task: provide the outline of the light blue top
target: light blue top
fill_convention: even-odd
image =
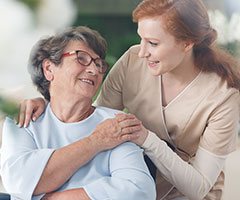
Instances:
[[[32,197],[33,192],[52,153],[57,149],[81,139],[91,134],[97,125],[107,118],[111,118],[119,111],[103,107],[97,107],[92,115],[82,121],[75,123],[63,123],[56,117],[48,104],[44,114],[35,122],[31,122],[27,128],[20,128],[16,126],[13,120],[6,118],[3,128],[1,164],[1,173],[4,186],[8,193],[10,193],[12,199],[21,199],[26,200],[35,199],[39,199],[45,194]],[[83,187],[91,199],[96,200],[152,200],[156,199],[155,184],[148,170],[143,158],[142,149],[133,143],[127,142],[111,150],[105,151],[98,154],[91,160],[77,171],[66,183],[59,188],[59,191],[75,188]],[[66,167],[69,165],[66,162]]]

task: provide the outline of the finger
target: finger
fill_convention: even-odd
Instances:
[[[120,122],[126,119],[133,119],[136,117],[132,114],[118,113],[115,115],[118,122]]]
[[[25,118],[25,104],[23,103],[21,103],[19,107],[19,111],[17,123],[18,126],[21,127],[23,126]]]
[[[122,143],[123,142],[125,142],[135,140],[139,138],[140,136],[140,134],[138,133],[134,133],[136,134],[125,134],[121,136]]]
[[[32,118],[33,109],[32,105],[28,105],[27,107],[26,105],[25,112],[24,127],[27,127],[29,124]]]
[[[119,126],[121,126],[123,128],[131,126],[141,125],[141,121],[135,118],[133,119],[126,119],[120,122],[119,121]]]
[[[45,107],[37,107],[36,111],[35,109],[32,116],[32,120],[35,121],[36,121],[37,117],[38,119],[39,117],[43,112],[45,109]]]
[[[141,125],[135,125],[137,126],[126,127],[122,129],[121,133],[124,134],[132,134],[133,133],[141,130]]]

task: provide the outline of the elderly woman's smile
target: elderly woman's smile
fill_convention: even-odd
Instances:
[[[95,84],[93,80],[83,78],[79,80],[81,80],[81,81],[88,84],[93,85]]]

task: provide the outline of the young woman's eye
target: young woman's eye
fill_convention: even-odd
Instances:
[[[149,41],[149,44],[154,47],[158,45],[158,43]]]

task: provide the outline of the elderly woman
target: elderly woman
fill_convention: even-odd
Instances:
[[[131,142],[122,142],[136,138],[136,134],[128,133],[140,131],[142,124],[133,116],[129,116],[129,120],[121,120],[122,114],[115,116],[118,111],[103,107],[92,107],[92,99],[101,83],[108,66],[105,60],[106,42],[98,33],[86,27],[77,27],[65,31],[57,35],[40,40],[33,50],[30,58],[29,69],[33,82],[41,93],[49,102],[43,115],[26,128],[19,128],[11,119],[7,118],[4,124],[1,164],[3,183],[6,189],[11,195],[13,199],[48,199],[61,200],[65,199],[98,200],[108,199],[135,200],[155,200],[155,184],[144,161],[141,149]]]

